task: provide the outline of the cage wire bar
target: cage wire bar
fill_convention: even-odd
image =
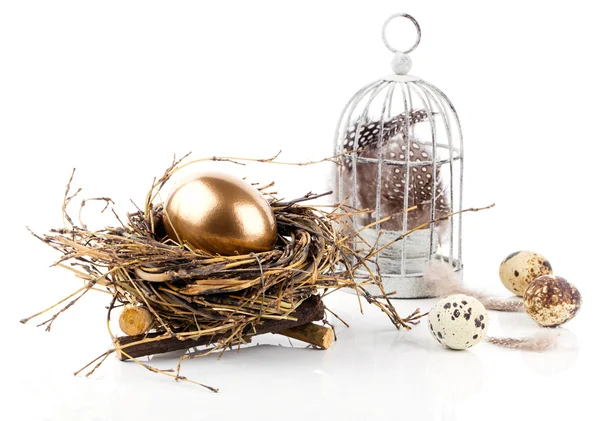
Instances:
[[[396,238],[410,230],[408,209],[415,204],[409,201],[411,194],[415,195],[423,174],[431,179],[429,204],[428,228],[418,231],[403,238],[391,255],[375,255],[375,265],[379,268],[385,292],[397,292],[391,297],[402,298],[413,298],[431,296],[431,292],[423,281],[423,272],[431,259],[442,259],[450,264],[460,276],[463,267],[462,244],[462,214],[449,217],[447,221],[435,221],[463,208],[463,172],[464,168],[463,133],[455,107],[441,90],[416,76],[409,75],[411,61],[407,54],[418,46],[421,36],[420,28],[416,20],[409,15],[400,13],[389,17],[383,27],[383,42],[395,55],[391,65],[395,73],[367,85],[354,94],[344,107],[336,127],[334,152],[346,165],[340,165],[336,175],[338,201],[348,203],[355,209],[369,209],[373,212],[371,222],[377,222],[372,228],[364,229],[368,222],[363,216],[354,213],[351,223],[355,233],[362,228],[361,233],[371,231],[375,249],[389,241],[383,239]],[[389,22],[398,17],[408,18],[417,28],[417,40],[409,50],[401,51],[394,49],[387,40],[386,29]],[[388,231],[378,222],[386,216],[382,204],[384,190],[388,192],[386,201],[392,197],[401,202],[402,222],[399,229]],[[399,135],[403,143],[401,154],[390,153],[383,129],[394,117],[403,120]],[[373,131],[378,129],[375,143],[372,139],[368,147],[376,149],[376,156],[366,156],[364,144],[359,144],[359,139],[367,128]],[[394,184],[381,181],[383,173],[393,169],[393,174],[403,173],[404,179]],[[411,114],[417,110],[423,110],[427,118],[418,123],[420,131],[416,132],[416,124],[411,124]],[[362,203],[359,191],[374,188],[374,203]],[[359,179],[359,171],[369,171],[370,166],[376,167],[375,180]],[[411,144],[424,148],[422,156],[413,156]],[[351,242],[358,251],[361,241],[356,234]],[[447,211],[439,214],[440,200]],[[360,183],[371,182],[367,187]]]

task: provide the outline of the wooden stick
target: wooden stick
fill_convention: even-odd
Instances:
[[[202,336],[197,339],[180,339],[176,336],[159,339],[136,344],[135,343],[145,339],[152,338],[164,335],[162,332],[143,335],[120,337],[116,339],[117,352],[121,347],[127,356],[119,352],[117,354],[120,360],[158,354],[187,349],[194,347],[209,345],[229,336],[229,333],[223,334]],[[292,328],[323,319],[325,315],[325,308],[323,303],[318,295],[313,295],[304,301],[291,315],[298,320],[267,320],[255,326],[255,332],[245,331],[242,336],[248,337],[266,333],[276,333],[286,329]]]
[[[311,323],[309,323],[304,325],[292,328],[285,329],[276,333],[283,335],[314,345],[323,349],[328,349],[332,343],[333,337],[333,332],[331,328]]]
[[[128,305],[123,310],[119,319],[119,326],[124,333],[131,336],[143,334],[151,328],[154,322],[153,315],[145,308],[141,306]]]

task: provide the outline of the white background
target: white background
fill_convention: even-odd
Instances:
[[[2,419],[62,420],[189,419],[387,419],[452,420],[530,418],[544,420],[597,417],[598,339],[596,305],[600,291],[595,247],[597,234],[598,82],[597,44],[600,34],[593,2],[426,2],[422,1],[184,2],[5,1],[0,4],[0,125],[3,239],[0,243],[2,254],[3,330],[1,345]],[[218,155],[266,158],[283,149],[281,160],[315,160],[331,155],[336,118],[349,97],[362,86],[390,72],[391,54],[380,41],[380,28],[387,15],[402,11],[417,17],[424,33],[420,47],[412,54],[413,72],[443,89],[458,109],[465,132],[466,162],[465,206],[498,205],[491,211],[465,215],[465,280],[469,285],[508,296],[497,276],[498,263],[509,253],[521,249],[536,250],[549,258],[557,273],[577,285],[585,299],[581,313],[563,329],[559,349],[544,354],[505,350],[484,343],[466,352],[448,352],[428,336],[425,323],[410,332],[396,332],[384,316],[371,308],[361,317],[354,296],[339,293],[327,304],[353,325],[348,329],[338,326],[339,341],[327,352],[312,351],[272,335],[257,340],[261,345],[226,355],[219,361],[212,357],[185,363],[184,375],[220,388],[219,395],[155,375],[138,366],[110,358],[91,378],[73,377],[71,373],[111,346],[104,324],[107,295],[91,295],[58,319],[50,333],[17,322],[75,290],[80,284],[64,270],[47,268],[59,256],[29,235],[24,226],[39,232],[61,225],[62,194],[73,166],[77,168],[74,186],[85,188],[81,197],[111,196],[122,214],[141,202],[154,176],[162,173],[174,156],[192,151],[195,158]],[[281,194],[289,198],[326,188],[327,167],[304,168],[265,166],[220,167],[262,182],[276,181]],[[491,314],[490,335],[532,334],[538,328],[526,315]],[[398,301],[399,312],[406,315],[419,305],[426,312],[436,300]],[[109,214],[95,221],[97,208],[85,214],[91,223],[114,223]],[[154,360],[162,369],[176,365],[176,358]]]

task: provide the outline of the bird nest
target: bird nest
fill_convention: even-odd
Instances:
[[[354,212],[344,206],[314,207],[303,203],[320,196],[310,194],[294,201],[284,201],[258,187],[267,198],[276,218],[278,238],[273,250],[234,256],[219,256],[178,244],[167,238],[163,222],[163,205],[155,202],[162,187],[181,168],[193,162],[182,164],[181,160],[174,162],[148,192],[144,207],[128,214],[125,222],[114,213],[119,225],[94,231],[81,222],[75,223],[67,211],[79,192],[70,194],[71,179],[68,184],[63,207],[65,226],[36,237],[62,254],[57,264],[84,280],[84,286],[60,303],[69,302],[52,317],[41,324],[49,330],[56,317],[75,303],[90,290],[101,289],[110,293],[112,298],[108,307],[108,327],[114,348],[89,364],[100,361],[94,369],[112,352],[116,352],[120,359],[132,359],[154,371],[161,372],[137,360],[140,356],[205,346],[200,355],[247,343],[255,335],[269,332],[286,334],[326,348],[328,344],[311,340],[311,336],[321,337],[328,324],[326,314],[336,315],[324,306],[322,297],[343,288],[352,288],[368,302],[380,308],[397,328],[409,329],[421,316],[418,310],[406,318],[400,317],[382,289],[378,297],[364,290],[365,280],[355,281],[354,274],[359,266],[370,272],[372,278],[365,283],[380,284],[378,275],[366,265],[365,250],[357,251],[349,239],[349,226],[343,222]],[[141,310],[146,319],[138,322],[146,325],[142,334],[118,337],[111,331],[111,313],[119,307]],[[179,380],[186,379],[177,373],[163,372]],[[325,324],[313,331],[315,320]],[[112,201],[107,198],[100,198],[109,206]],[[214,162],[231,159],[211,158]],[[273,158],[259,162],[275,162]],[[191,353],[183,358],[199,355]],[[87,203],[83,199],[80,209]]]

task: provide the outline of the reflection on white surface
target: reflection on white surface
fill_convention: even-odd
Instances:
[[[156,400],[176,402],[181,413],[201,409],[206,416],[216,416],[226,409],[232,415],[252,419],[247,409],[263,402],[274,411],[289,411],[288,420],[327,413],[343,415],[347,419],[398,419],[412,415],[421,420],[465,420],[499,401],[507,404],[485,417],[489,419],[510,414],[510,400],[516,396],[543,397],[553,389],[548,380],[559,378],[565,385],[584,368],[579,364],[577,340],[574,333],[563,328],[566,340],[554,351],[539,353],[503,349],[483,343],[466,351],[454,351],[444,348],[431,338],[424,323],[407,332],[398,332],[377,309],[365,305],[365,316],[359,314],[355,296],[337,293],[327,303],[352,326],[348,329],[336,322],[338,341],[327,351],[314,350],[297,341],[276,335],[263,335],[240,351],[227,351],[220,360],[212,356],[183,362],[183,374],[190,378],[221,388],[220,394],[213,394],[190,384],[178,383],[147,371],[133,363],[121,363],[111,358],[92,378],[75,378],[70,375],[74,368],[72,361],[60,359],[59,338],[48,340],[47,353],[29,360],[31,376],[17,379],[17,387],[34,396],[41,405],[21,410],[33,414],[42,408],[46,419],[64,419],[75,414],[99,420],[134,418],[152,420],[172,415],[172,407],[154,404]],[[520,335],[536,330],[525,314],[491,314],[490,334],[504,335],[511,330]],[[394,301],[401,314],[407,314],[419,305],[425,312],[436,300]],[[152,365],[165,369],[175,366],[179,353],[150,359]],[[584,398],[566,390],[561,392],[576,402]],[[32,335],[31,329],[21,328],[20,335]]]
[[[220,388],[220,393],[214,394],[204,389],[154,374],[131,362],[124,363],[111,358],[90,378],[71,376],[72,372],[100,353],[108,344],[97,331],[83,332],[76,342],[69,333],[79,320],[66,317],[52,334],[16,323],[10,329],[15,340],[38,345],[23,349],[20,354],[20,365],[11,367],[8,374],[17,400],[8,404],[17,407],[22,419],[64,420],[69,419],[111,420],[132,419],[157,420],[201,411],[204,417],[220,417],[226,410],[231,418],[260,419],[267,414],[285,414],[286,419],[380,419],[457,420],[482,419],[491,420],[514,417],[515,407],[520,415],[528,412],[522,405],[524,395],[529,401],[546,400],[560,389],[561,399],[571,402],[568,406],[551,407],[546,405],[535,410],[540,419],[572,415],[592,392],[575,386],[598,365],[587,348],[582,351],[577,333],[583,331],[582,319],[578,318],[562,329],[558,349],[542,353],[506,349],[483,343],[465,351],[455,351],[444,348],[431,338],[425,322],[408,331],[396,331],[385,315],[373,306],[364,305],[365,315],[360,314],[355,295],[335,294],[327,298],[327,304],[352,326],[347,328],[334,318],[338,339],[328,351],[313,350],[300,342],[277,335],[267,334],[254,339],[253,343],[240,350],[226,351],[220,360],[214,355],[183,362],[182,374],[192,379]],[[540,329],[525,314],[490,313],[490,334],[496,336],[524,336]],[[399,313],[406,316],[419,306],[426,313],[436,300],[394,300]],[[181,353],[172,353],[145,359],[160,369],[174,368]],[[83,312],[81,318],[95,318],[96,314]],[[176,404],[156,405],[157,401]],[[36,405],[23,404],[34,400]],[[87,308],[98,310],[98,305]]]
[[[576,336],[566,328],[562,328],[556,349],[551,352],[541,353],[523,352],[521,355],[523,361],[523,365],[527,371],[533,374],[552,377],[560,373],[568,371],[576,363],[579,353],[578,341]]]
[[[329,320],[335,325],[338,339],[328,351],[315,350],[298,341],[271,334],[261,336],[240,350],[226,351],[219,361],[216,354],[183,362],[182,374],[194,380],[220,388],[220,393],[215,394],[196,386],[151,373],[132,362],[122,363],[111,357],[91,378],[71,376],[74,372],[110,345],[102,328],[85,330],[84,326],[101,326],[104,319],[103,296],[91,296],[85,305],[73,308],[72,313],[58,322],[50,335],[30,325],[10,324],[7,333],[16,343],[33,344],[18,351],[18,364],[7,363],[16,357],[12,352],[2,358],[8,371],[5,376],[15,397],[8,404],[7,414],[19,413],[22,420],[64,420],[68,419],[113,420],[130,419],[159,420],[200,411],[205,418],[222,417],[225,410],[231,419],[269,419],[268,414],[285,414],[286,420],[312,418],[319,419],[370,420],[374,419],[457,420],[481,419],[483,412],[486,420],[505,419],[529,413],[524,400],[545,402],[559,390],[561,399],[570,405],[535,407],[536,419],[571,417],[591,399],[592,388],[580,387],[584,378],[591,378],[598,367],[591,343],[595,338],[585,334],[585,311],[562,329],[557,349],[543,353],[506,349],[483,343],[465,351],[453,351],[443,347],[431,338],[425,321],[410,331],[396,331],[385,315],[373,306],[363,305],[365,314],[361,316],[355,295],[339,293],[327,297],[327,305],[352,326],[348,329],[335,319]],[[490,312],[490,336],[523,336],[539,331],[539,327],[524,314]],[[418,306],[425,313],[437,300],[393,300],[401,316],[409,314]],[[176,352],[146,359],[152,365],[162,369],[174,368],[181,353]],[[73,331],[82,332],[76,338]]]

